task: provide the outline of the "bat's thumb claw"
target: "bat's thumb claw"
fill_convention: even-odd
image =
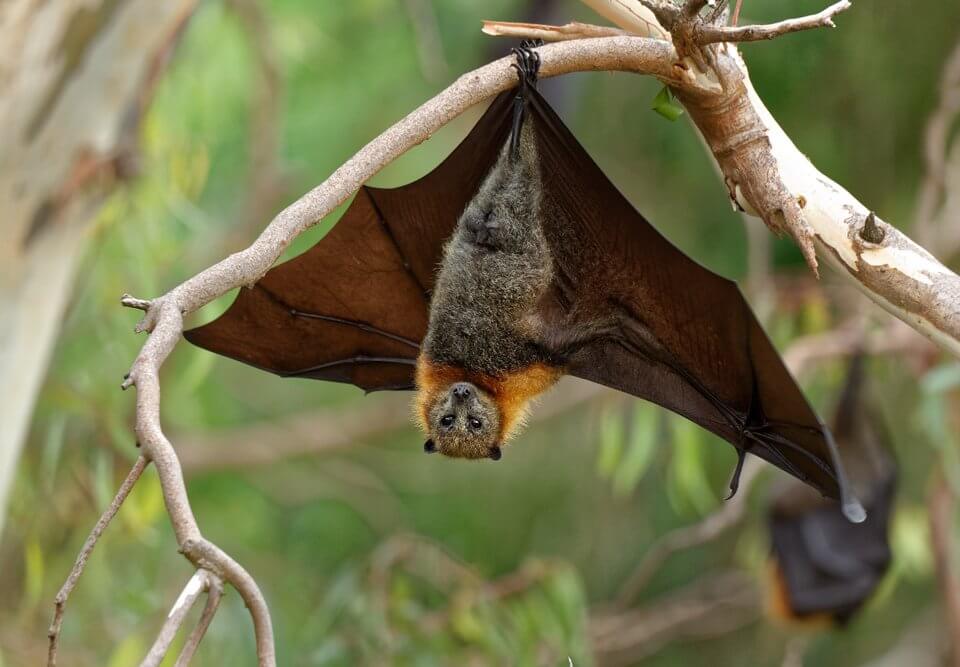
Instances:
[[[842,506],[843,513],[847,520],[856,524],[862,523],[867,519],[867,514],[861,503],[855,499],[848,499],[843,501]]]

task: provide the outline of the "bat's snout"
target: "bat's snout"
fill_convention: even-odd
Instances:
[[[461,402],[469,398],[472,394],[472,390],[469,384],[461,382],[454,384],[451,390],[453,397],[456,401]]]

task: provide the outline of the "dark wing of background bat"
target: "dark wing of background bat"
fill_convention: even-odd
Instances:
[[[852,616],[877,588],[891,561],[888,530],[896,489],[896,466],[882,422],[865,399],[862,384],[862,358],[858,356],[852,363],[846,384],[833,419],[833,429],[851,484],[866,506],[868,517],[864,523],[853,525],[846,521],[836,506],[828,503],[805,487],[791,480],[777,493],[769,517],[775,580],[772,584],[780,598],[780,607],[793,619],[825,615],[842,624]]]
[[[832,497],[840,497],[843,484],[840,463],[818,419],[761,328],[736,285],[697,264],[660,235],[617,190],[538,93],[531,92],[529,108],[537,129],[543,176],[545,230],[555,260],[556,284],[543,309],[546,321],[565,319],[577,328],[615,317],[618,333],[583,348],[573,359],[571,374],[647,399],[682,415],[730,442],[741,452],[752,452]],[[848,510],[855,515],[859,507],[850,496]]]
[[[252,289],[242,289],[229,309],[219,319],[185,333],[186,339],[199,346],[276,374],[351,383],[367,391],[413,388],[415,359],[428,322],[429,297],[445,243],[465,207],[496,160],[509,133],[513,94],[504,92],[493,103],[462,143],[433,172],[401,188],[385,189],[363,186],[337,224],[309,251],[270,270]]]

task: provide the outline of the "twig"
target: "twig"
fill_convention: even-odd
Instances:
[[[82,547],[72,568],[65,582],[57,594],[55,600],[55,613],[48,634],[49,641],[47,667],[55,667],[56,663],[59,640],[66,603],[84,570],[89,557],[103,532],[116,514],[145,469],[148,462],[144,456],[139,456],[110,504],[102,514]]]
[[[742,26],[737,27],[710,25],[702,22],[696,30],[696,38],[699,44],[707,44],[723,42],[747,42],[773,39],[789,33],[825,27],[836,27],[833,21],[833,17],[851,7],[850,0],[841,0],[820,12],[809,16],[789,19],[770,24]]]
[[[192,659],[198,647],[218,608],[223,592],[223,584],[220,578],[208,572],[207,577],[207,601],[198,623],[187,639],[174,667],[187,667]]]
[[[640,562],[627,579],[617,597],[616,604],[621,607],[626,607],[635,600],[663,563],[676,552],[704,544],[719,537],[739,523],[745,514],[750,491],[763,468],[758,459],[749,458],[745,463],[742,473],[739,492],[729,501],[725,502],[721,507],[698,523],[676,529],[665,535],[648,549]]]
[[[482,32],[488,35],[502,37],[518,37],[530,39],[541,39],[547,42],[551,42],[598,37],[621,36],[628,35],[628,32],[618,28],[575,22],[557,26],[543,24],[484,20],[482,24]]]
[[[144,660],[140,663],[140,667],[158,667],[163,660],[184,620],[196,602],[207,588],[209,584],[209,573],[203,569],[198,569],[187,583],[172,607],[153,645]]]

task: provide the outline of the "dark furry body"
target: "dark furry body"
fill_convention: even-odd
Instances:
[[[560,360],[544,346],[544,325],[534,314],[537,304],[553,280],[553,265],[542,225],[542,184],[533,127],[528,124],[523,128],[517,156],[511,156],[506,145],[497,162],[459,219],[455,232],[445,247],[442,264],[431,301],[429,329],[422,348],[432,361],[496,377],[539,363],[558,365]]]

